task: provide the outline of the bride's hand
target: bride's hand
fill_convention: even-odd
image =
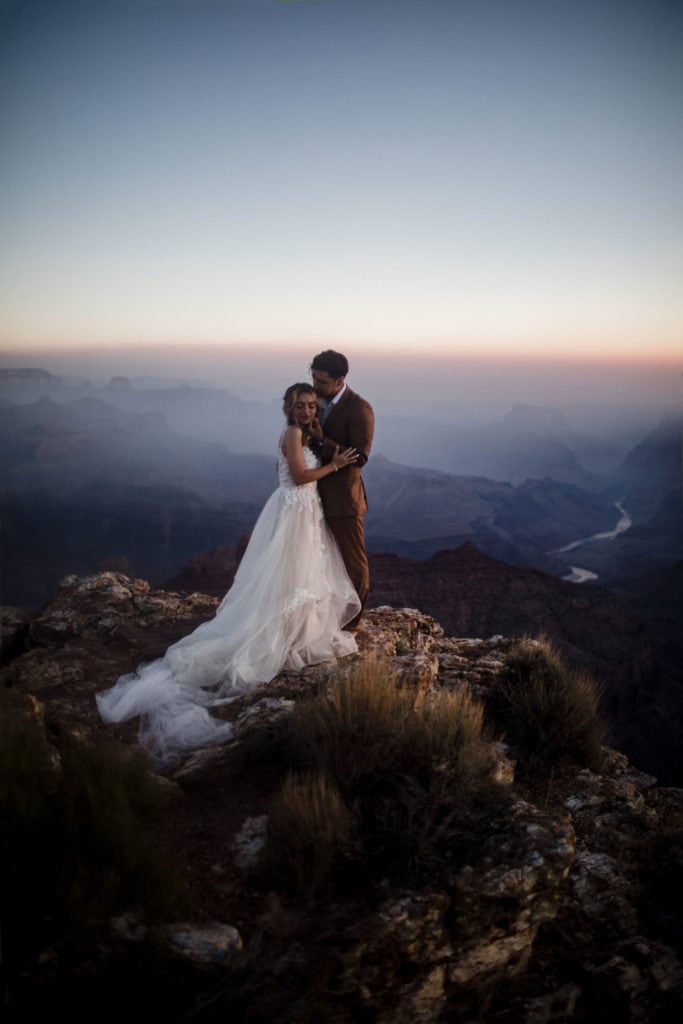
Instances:
[[[331,462],[335,467],[338,470],[352,464],[357,460],[358,456],[356,449],[351,447],[342,450],[341,451],[337,445],[337,449],[332,457]]]

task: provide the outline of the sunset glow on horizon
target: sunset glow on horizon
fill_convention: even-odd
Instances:
[[[271,0],[95,0],[87,6],[66,0],[0,0],[0,99],[6,151],[0,171],[3,240],[0,255],[0,350],[12,363],[32,353],[200,349],[216,353],[315,351],[323,347],[401,357],[666,365],[683,364],[682,145],[680,126],[682,11],[664,1],[560,5],[442,0],[332,0],[288,5]]]
[[[429,360],[438,363],[462,365],[496,363],[502,360],[513,365],[573,365],[586,367],[662,367],[683,373],[683,355],[680,344],[668,347],[641,344],[641,339],[633,339],[632,346],[620,340],[611,345],[603,339],[584,339],[581,345],[574,336],[561,339],[547,337],[536,342],[508,337],[507,341],[488,340],[479,344],[473,341],[439,341],[411,336],[403,342],[395,337],[365,339],[353,334],[333,334],[321,331],[306,338],[305,333],[294,340],[254,339],[250,342],[234,343],[166,338],[138,340],[121,340],[102,338],[98,341],[86,338],[76,342],[53,338],[51,342],[0,344],[0,363],[16,366],[40,359],[91,357],[100,354],[106,359],[116,354],[125,359],[127,354],[138,354],[150,359],[158,359],[160,355],[234,359],[297,356],[326,348],[367,354],[378,359],[397,357],[407,366]]]

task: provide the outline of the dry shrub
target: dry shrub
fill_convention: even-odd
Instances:
[[[385,663],[365,661],[324,693],[294,708],[286,731],[289,763],[306,774],[302,783],[288,779],[277,813],[277,828],[270,833],[268,864],[291,865],[283,872],[310,896],[336,873],[372,881],[386,876],[416,879],[448,864],[480,837],[485,817],[494,816],[505,797],[492,779],[491,747],[481,708],[466,689],[418,696]],[[302,842],[308,859],[302,869]],[[352,843],[351,822],[357,838]]]
[[[353,856],[357,825],[355,816],[345,803],[336,787],[324,775],[307,775],[300,777],[290,773],[283,784],[279,799],[269,820],[269,855],[266,870],[288,886],[309,897],[318,893],[339,867]]]
[[[457,691],[417,695],[414,689],[402,683],[399,675],[387,664],[369,659],[333,685],[328,694],[321,694],[299,706],[288,723],[287,734],[290,760],[331,777],[343,793],[353,793],[367,781],[388,774],[410,774],[421,777],[443,762],[459,764],[463,781],[489,770],[490,754],[482,706],[474,701],[466,686]]]
[[[494,720],[517,751],[522,766],[530,768],[555,765],[564,762],[574,762],[597,769],[602,763],[605,730],[600,710],[600,696],[598,686],[585,675],[567,667],[552,644],[545,637],[537,640],[525,638],[512,648],[500,673],[492,706]]]
[[[429,766],[447,764],[456,769],[461,786],[468,789],[481,783],[490,776],[491,764],[490,734],[485,724],[484,706],[474,699],[468,687],[463,686],[452,692],[443,692],[421,703],[412,721],[413,731],[413,755],[417,760]]]
[[[375,662],[364,662],[346,677],[332,684],[328,694],[320,693],[315,698],[300,705],[295,711],[290,724],[291,755],[304,766],[326,774],[346,791],[353,790],[367,778],[373,776],[398,758],[406,744],[406,737],[411,731],[414,712],[414,694],[400,687],[395,673],[388,669],[383,671]]]

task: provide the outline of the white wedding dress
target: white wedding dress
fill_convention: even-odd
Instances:
[[[103,720],[118,723],[140,715],[140,740],[160,765],[174,762],[179,752],[229,740],[233,727],[211,716],[209,707],[228,702],[276,676],[282,669],[295,669],[354,653],[358,649],[353,635],[341,628],[360,612],[360,602],[348,576],[335,540],[325,522],[316,482],[295,486],[288,469],[286,457],[281,452],[277,463],[280,485],[267,501],[259,517],[231,587],[212,618],[170,647],[162,658],[139,668],[137,672],[120,678],[114,687],[95,697]],[[310,469],[320,464],[312,451],[304,447],[304,465]]]

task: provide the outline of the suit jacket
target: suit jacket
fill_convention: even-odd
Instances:
[[[354,447],[359,455],[355,464],[321,478],[318,482],[318,488],[326,517],[349,516],[359,516],[367,512],[367,498],[360,470],[368,460],[374,432],[374,413],[370,404],[347,387],[341,398],[329,411],[323,427],[324,437],[318,448],[318,452],[324,464],[330,461],[337,444],[342,448]]]

